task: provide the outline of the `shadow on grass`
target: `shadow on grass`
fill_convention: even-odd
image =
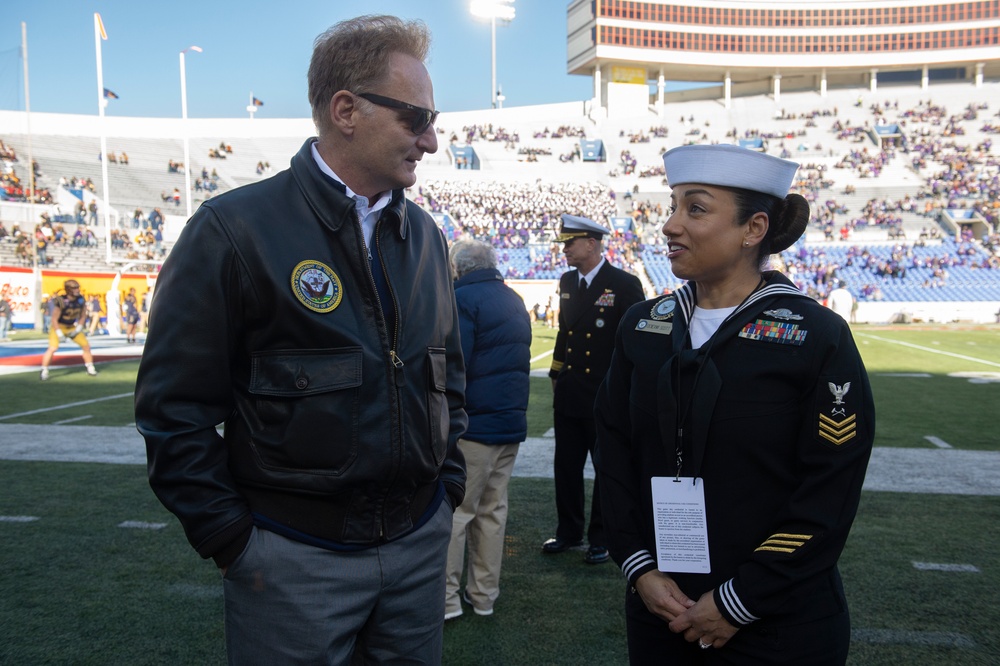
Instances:
[[[220,576],[212,563],[201,560],[187,544],[178,522],[162,508],[149,490],[143,466],[0,461],[0,516],[37,518],[29,521],[0,521],[3,565],[0,569],[0,664],[193,664],[225,664]],[[1000,558],[995,527],[1000,521],[1000,498],[896,493],[864,493],[859,515],[841,562],[855,630],[849,665],[960,664],[971,666],[1000,663],[1000,613],[995,592],[1000,582]],[[516,478],[510,484],[510,512],[500,594],[493,616],[479,617],[469,611],[445,626],[445,665],[623,664],[627,662],[623,608],[625,581],[615,564],[586,565],[581,551],[543,556],[539,544],[551,535],[555,519],[552,480]],[[978,572],[918,571],[914,562],[973,564]],[[125,521],[166,524],[163,529],[128,529],[118,526]]]

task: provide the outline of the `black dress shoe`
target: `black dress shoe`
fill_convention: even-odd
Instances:
[[[590,546],[584,558],[584,561],[589,564],[597,564],[605,562],[609,560],[609,553],[607,548],[599,546]]]
[[[583,540],[573,541],[569,541],[556,537],[549,539],[542,544],[542,552],[548,554],[552,554],[561,553],[569,549],[579,547],[583,545]]]

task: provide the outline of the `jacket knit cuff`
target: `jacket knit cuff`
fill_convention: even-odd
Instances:
[[[251,514],[247,514],[217,537],[209,542],[199,549],[199,554],[206,558],[211,557],[218,567],[222,568],[230,565],[244,550],[250,538],[253,526],[253,519]]]
[[[444,481],[444,487],[447,498],[451,505],[453,511],[459,507],[464,499],[465,491],[465,487],[456,483],[448,481]]]

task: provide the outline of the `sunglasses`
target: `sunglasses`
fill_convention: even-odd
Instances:
[[[436,120],[439,114],[439,111],[427,109],[387,97],[370,93],[357,94],[357,96],[379,106],[407,111],[413,114],[410,129],[416,135],[422,135]]]

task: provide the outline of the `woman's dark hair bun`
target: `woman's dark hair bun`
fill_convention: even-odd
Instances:
[[[777,224],[777,228],[771,239],[771,252],[777,254],[794,244],[804,233],[809,221],[810,213],[809,204],[804,197],[798,194],[790,193],[776,208],[775,215],[776,219],[772,220],[772,224]]]

